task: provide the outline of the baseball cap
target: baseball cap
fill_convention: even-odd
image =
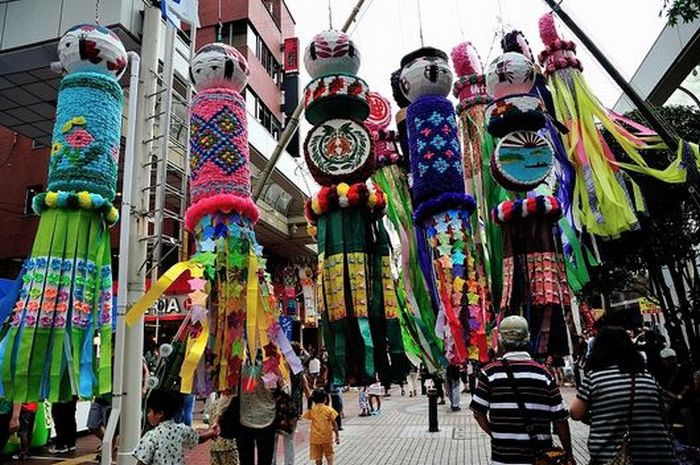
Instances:
[[[521,316],[513,315],[507,317],[502,320],[499,326],[499,332],[501,339],[505,342],[520,342],[529,339],[529,326],[527,320]]]
[[[663,359],[667,358],[676,357],[677,354],[676,353],[673,349],[669,348],[664,348],[660,353],[661,358]]]

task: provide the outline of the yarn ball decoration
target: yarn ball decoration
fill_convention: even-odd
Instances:
[[[406,122],[407,122],[411,170],[413,178],[413,193],[414,203],[417,207],[423,202],[446,192],[464,193],[464,181],[461,150],[454,109],[450,101],[443,96],[429,95],[420,98],[408,107]]]
[[[429,95],[448,96],[452,87],[453,75],[445,52],[431,47],[424,47],[404,56],[401,62],[401,74],[400,83],[402,91],[409,101],[414,102],[424,96]]]
[[[526,94],[530,92],[534,85],[535,77],[535,68],[533,62],[529,60],[526,56],[515,52],[507,52],[497,58],[488,66],[486,74],[486,84],[488,94],[497,99],[514,94]]]
[[[528,41],[522,32],[518,30],[513,30],[513,31],[506,33],[501,40],[501,47],[503,52],[514,52],[522,54],[529,60],[533,62],[535,61],[533,53]]]
[[[345,117],[363,121],[368,117],[370,110],[368,99],[369,87],[365,81],[355,76],[340,74],[333,74],[324,76],[313,80],[305,87],[304,94],[305,115],[310,124],[317,125],[328,119]]]
[[[191,204],[186,213],[185,222],[186,229],[191,232],[205,215],[217,212],[228,213],[235,210],[255,223],[260,213],[251,198],[251,182],[246,109],[244,98],[232,89],[215,88],[202,90],[192,100],[190,120],[190,186]]]
[[[190,78],[195,88],[199,91],[209,88],[226,88],[240,93],[246,86],[249,75],[249,68],[246,59],[236,48],[224,43],[214,43],[205,45],[198,50],[193,59],[190,68]]]
[[[307,221],[310,225],[316,225],[318,218],[334,210],[342,208],[351,208],[363,205],[369,209],[372,216],[375,219],[379,218],[385,214],[387,204],[385,194],[377,184],[372,181],[368,183],[357,183],[353,184],[341,183],[323,187],[322,186],[321,190],[305,203],[305,214]]]
[[[519,94],[517,95],[512,95],[498,99],[489,104],[484,111],[485,120],[489,133],[495,137],[503,137],[507,134],[513,131],[537,131],[543,128],[546,123],[546,119],[543,109],[541,100],[537,97],[530,94]]]
[[[561,39],[557,31],[554,18],[552,14],[544,14],[539,21],[539,26],[540,36],[545,47],[538,57],[538,61],[544,68],[545,75],[548,75],[560,69],[573,68],[582,71],[583,69],[581,62],[576,56],[576,45],[573,41],[569,41]]]
[[[491,173],[495,180],[506,189],[513,191],[528,191],[533,189],[543,182],[551,172],[553,165],[553,149],[550,143],[543,137],[534,132],[528,131],[517,131],[510,133],[500,140],[490,160]]]
[[[391,105],[389,101],[377,92],[369,92],[367,95],[367,100],[369,105],[370,111],[369,115],[365,121],[365,124],[371,132],[372,131],[384,130],[390,125],[392,118],[391,109]]]
[[[307,71],[312,78],[319,78],[331,74],[341,74],[354,75],[358,72],[361,62],[361,56],[352,39],[348,34],[335,30],[327,30],[321,32],[316,35],[305,49],[304,58],[304,64]]]
[[[536,196],[523,199],[510,200],[502,202],[492,210],[492,217],[495,222],[499,224],[521,221],[527,218],[548,218],[554,221],[558,220],[562,214],[560,203],[554,196]]]
[[[395,102],[401,110],[405,108],[411,103],[407,98],[403,91],[401,84],[401,69],[393,71],[390,77],[390,83],[392,91],[392,96]]]
[[[79,72],[92,72],[107,75],[119,80],[125,70],[127,63],[127,53],[121,40],[115,33],[106,27],[94,24],[80,24],[69,29],[60,40],[58,46],[59,61],[68,74]]]
[[[120,141],[120,132],[122,112],[122,89],[113,75],[91,72],[74,72],[65,76],[60,83],[49,163],[47,191],[58,192],[75,193],[83,191],[101,196],[105,201],[110,202],[115,199]]]
[[[402,159],[398,148],[399,136],[397,132],[392,130],[386,131],[381,130],[373,133],[375,158],[375,163],[378,168],[398,163]]]
[[[349,119],[330,119],[312,128],[307,135],[304,144],[305,159],[310,172],[316,181],[322,185],[328,185],[340,182],[363,182],[370,176],[374,169],[374,150],[372,137],[369,131],[360,121]]]

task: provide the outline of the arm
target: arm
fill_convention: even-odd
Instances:
[[[220,428],[218,424],[216,424],[211,428],[201,433],[199,433],[199,439],[198,441],[200,444],[205,442],[211,439],[218,437],[220,432]]]
[[[584,421],[588,413],[588,404],[577,396],[572,402],[569,411],[570,417],[574,420],[580,421]]]
[[[339,433],[338,424],[334,419],[332,423],[333,424],[333,428],[335,435],[335,443],[338,444],[340,443]]]
[[[567,420],[553,421],[554,428],[562,444],[562,446],[568,455],[569,460],[569,464],[574,464],[572,449],[571,438],[569,425]]]
[[[19,429],[19,417],[21,409],[21,403],[13,403],[12,415],[9,426],[10,433],[16,433]]]
[[[486,414],[474,411],[473,416],[480,428],[487,434],[491,437],[491,430],[490,423]]]

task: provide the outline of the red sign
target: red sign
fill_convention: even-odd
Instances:
[[[294,73],[299,71],[299,40],[295,37],[290,38],[286,38],[284,41],[284,73]]]

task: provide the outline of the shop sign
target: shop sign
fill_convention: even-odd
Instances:
[[[157,317],[162,318],[181,318],[188,311],[191,306],[188,295],[183,294],[181,295],[166,295],[159,298],[155,304],[147,310],[146,317],[152,319]]]
[[[657,304],[649,300],[648,298],[643,297],[639,298],[638,302],[640,309],[641,314],[657,314],[661,313],[661,307]]]
[[[295,37],[290,38],[286,38],[284,41],[284,73],[294,73],[298,72],[299,68],[299,39]]]

